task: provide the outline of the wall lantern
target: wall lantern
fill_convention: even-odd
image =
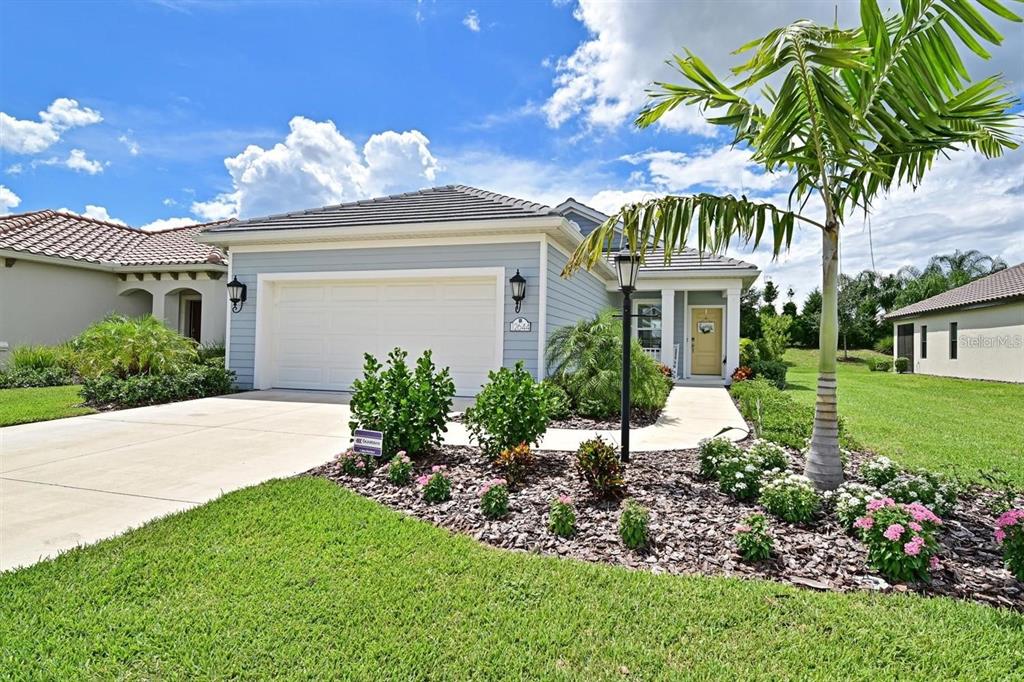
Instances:
[[[236,275],[227,285],[228,296],[232,306],[232,312],[236,313],[240,312],[247,297],[247,286],[238,280]]]
[[[522,301],[525,299],[526,285],[526,280],[517,269],[516,274],[509,280],[512,292],[512,297],[515,303],[515,312],[520,313]]]

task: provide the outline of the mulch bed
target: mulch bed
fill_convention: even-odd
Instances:
[[[776,552],[770,560],[749,566],[740,560],[732,540],[734,526],[749,513],[761,510],[757,505],[737,502],[719,491],[717,483],[700,479],[696,450],[635,453],[627,471],[628,494],[651,511],[652,546],[640,552],[623,547],[617,531],[620,502],[595,499],[575,471],[572,452],[537,452],[538,463],[521,490],[511,491],[509,516],[496,522],[485,519],[479,510],[478,489],[485,480],[501,475],[476,448],[447,447],[416,463],[416,476],[436,464],[444,464],[452,481],[452,501],[436,505],[424,503],[415,485],[400,488],[389,483],[383,468],[368,478],[345,476],[334,461],[306,473],[322,476],[395,509],[499,548],[567,557],[665,573],[764,578],[818,590],[870,590],[945,595],[1024,611],[1024,587],[1003,567],[1001,553],[993,538],[993,517],[983,506],[990,493],[975,488],[963,497],[940,531],[942,569],[935,571],[929,585],[891,585],[866,566],[866,548],[843,530],[833,518],[825,517],[812,528],[802,528],[768,516]],[[577,533],[570,539],[557,538],[546,529],[550,500],[561,493],[572,497],[577,511]],[[792,468],[799,471],[800,461],[791,453]],[[854,466],[865,456],[854,455]]]

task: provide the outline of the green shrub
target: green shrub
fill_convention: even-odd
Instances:
[[[591,490],[601,497],[614,497],[622,494],[625,488],[623,465],[620,461],[618,454],[612,445],[599,436],[581,443],[576,454],[576,463],[579,474],[587,483]]]
[[[424,500],[430,504],[435,504],[447,501],[451,499],[451,481],[445,474],[445,467],[442,465],[435,465],[432,469],[430,474],[425,474],[417,478],[417,483],[421,488],[421,494]]]
[[[737,399],[743,416],[755,425],[758,436],[776,443],[799,450],[804,448],[812,433],[814,413],[813,406],[799,403],[763,378],[734,383],[730,390]],[[839,424],[840,442],[845,447],[850,448],[856,445],[846,433],[845,421],[840,417]]]
[[[115,375],[106,375],[83,379],[82,396],[86,403],[95,406],[113,406],[122,408],[149,405],[221,395],[232,392],[235,373],[221,366],[199,365],[190,365],[173,374],[146,374],[121,378]]]
[[[621,513],[618,527],[620,536],[625,546],[634,550],[639,549],[647,545],[649,541],[649,513],[645,508],[634,501],[627,500]]]
[[[900,373],[904,373],[908,371],[910,366],[910,362],[908,358],[904,357],[899,357],[894,361],[894,365],[896,372]]]
[[[765,517],[761,514],[755,513],[747,516],[742,523],[736,526],[734,538],[739,553],[743,561],[751,563],[768,559],[773,551],[773,540],[768,531]]]
[[[761,361],[781,361],[786,348],[789,344],[790,338],[789,329],[794,319],[787,315],[778,315],[761,312],[760,317],[760,323],[762,335],[757,344]]]
[[[143,375],[159,375],[172,374],[186,370],[197,363],[199,358],[195,342],[170,329],[161,321],[151,315],[139,318],[129,318],[122,315],[112,315],[90,326],[71,342],[75,356],[75,367],[82,378],[98,378],[104,376],[113,376],[121,379]]]
[[[0,388],[28,388],[71,385],[76,383],[76,378],[60,365],[41,369],[22,368],[0,371]]]
[[[535,381],[520,360],[513,369],[503,367],[488,374],[489,380],[478,395],[474,405],[465,411],[465,424],[470,434],[488,456],[496,457],[503,451],[521,444],[536,445],[550,423],[548,394],[543,385]]]
[[[570,418],[572,411],[572,405],[570,397],[564,388],[550,380],[544,380],[542,384],[545,394],[548,406],[548,414],[551,420],[560,420]]]
[[[756,342],[748,338],[741,338],[739,347],[740,355],[740,366],[750,367],[760,359],[760,354]]]
[[[706,479],[717,479],[719,475],[719,468],[721,461],[728,457],[732,457],[740,452],[740,448],[731,440],[723,436],[719,436],[711,439],[702,439],[698,445],[698,453],[701,476]]]
[[[40,372],[53,369],[69,370],[70,353],[66,346],[25,345],[16,347],[11,351],[7,366],[9,370],[30,370]]]
[[[721,491],[741,501],[755,500],[760,490],[760,483],[762,471],[759,461],[756,456],[749,452],[745,452],[738,450],[734,453],[726,455],[719,460],[718,467],[719,486]]]
[[[572,501],[570,497],[563,495],[551,501],[548,520],[548,527],[551,532],[560,537],[570,537],[575,531],[576,517],[575,512],[572,506]]]
[[[810,522],[821,506],[821,498],[810,479],[802,475],[789,473],[776,476],[763,483],[759,502],[769,513],[783,520],[793,523],[805,524]]]
[[[890,500],[875,501],[868,506],[865,516],[855,522],[855,527],[859,529],[861,538],[868,548],[868,563],[890,581],[908,582],[917,581],[928,582],[939,546],[935,536],[937,528],[943,522],[928,509],[918,504],[897,504]]]
[[[226,354],[225,344],[221,343],[200,344],[197,349],[200,361],[208,361],[212,359],[218,359],[223,362]]]
[[[873,347],[876,352],[887,355],[892,355],[894,346],[893,336],[886,336],[876,341]]]
[[[775,470],[784,471],[788,468],[789,460],[786,451],[778,445],[769,441],[762,439],[757,439],[752,444],[748,451],[755,459],[759,467],[763,471]]]
[[[494,464],[505,472],[506,477],[512,485],[519,485],[524,481],[527,471],[535,465],[536,459],[534,454],[527,443],[522,443],[518,445],[501,451],[495,460]]]
[[[897,502],[909,504],[915,502],[924,504],[940,516],[948,516],[957,502],[958,492],[956,484],[936,474],[922,471],[913,473],[902,473],[886,483],[881,488],[881,493],[885,496],[890,497]]]
[[[754,373],[754,377],[760,377],[770,382],[779,389],[784,389],[786,385],[787,366],[782,362],[777,360],[760,360],[751,365],[751,369]]]
[[[481,510],[485,518],[492,519],[498,519],[507,515],[509,502],[509,493],[506,481],[503,479],[495,479],[485,483],[480,492],[480,500]]]
[[[363,377],[354,381],[350,406],[351,418],[348,425],[352,431],[358,428],[383,432],[383,456],[388,459],[400,450],[415,455],[440,444],[441,433],[446,431],[446,424],[456,388],[447,368],[437,371],[429,349],[417,360],[415,368],[411,371],[406,362],[407,352],[396,347],[388,354],[388,365],[385,369],[376,358],[368,353],[364,355]]]
[[[404,451],[398,451],[388,464],[387,477],[392,484],[399,486],[406,486],[411,482],[412,478],[413,465],[411,460]]]
[[[887,457],[881,456],[877,456],[861,465],[859,472],[860,476],[871,485],[876,488],[880,488],[896,478],[902,473],[902,469],[893,461]]]
[[[622,323],[614,317],[615,310],[605,310],[591,320],[583,320],[574,325],[556,329],[548,341],[547,361],[552,379],[565,388],[577,410],[583,416],[600,419],[619,414],[621,406]],[[633,339],[631,349],[631,407],[650,411],[662,409],[671,387],[656,361],[644,352],[638,341]]]
[[[859,483],[847,481],[842,484],[835,492],[831,494],[834,505],[835,514],[841,524],[848,531],[852,531],[857,520],[866,514],[867,503],[871,500],[884,497],[877,490],[871,486]]]

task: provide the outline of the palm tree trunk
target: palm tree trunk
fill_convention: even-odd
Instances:
[[[838,260],[839,224],[830,220],[823,232],[823,261],[822,304],[819,343],[818,384],[812,438],[805,466],[805,473],[820,490],[833,490],[843,482],[843,469],[839,450],[836,381],[836,355],[838,348],[838,316],[837,297],[839,264]]]

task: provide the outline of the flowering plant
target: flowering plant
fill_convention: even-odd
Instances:
[[[710,439],[704,439],[700,441],[698,446],[699,450],[700,474],[703,478],[712,479],[718,477],[718,470],[720,461],[723,457],[738,454],[741,450],[732,441],[724,437],[718,437]]]
[[[561,537],[569,537],[575,532],[576,515],[573,507],[571,498],[566,495],[561,495],[551,502],[548,520],[548,527],[551,532]]]
[[[821,505],[821,498],[810,479],[803,475],[773,471],[765,472],[769,479],[762,484],[760,502],[768,512],[779,518],[792,523],[806,523],[812,520]]]
[[[751,514],[745,518],[742,523],[736,525],[734,537],[741,557],[745,562],[754,562],[766,559],[773,553],[773,540],[767,531],[767,524],[765,518],[762,514]]]
[[[355,453],[351,448],[339,454],[338,459],[343,473],[350,476],[358,476],[367,477],[372,474],[374,467],[374,463],[372,457]]]
[[[1024,508],[1014,508],[1006,511],[999,516],[996,522],[995,538],[1003,549],[1005,564],[1012,574],[1020,581],[1024,582]]]
[[[508,488],[506,480],[498,478],[487,482],[482,487],[479,494],[480,498],[481,509],[485,517],[489,519],[497,519],[506,515],[508,511],[509,497]]]
[[[402,487],[411,483],[413,466],[411,459],[407,455],[405,451],[399,451],[390,461],[387,474],[388,479],[391,483]]]
[[[904,503],[919,502],[927,506],[940,516],[946,516],[951,512],[957,500],[957,490],[955,485],[939,476],[929,472],[901,473],[880,488],[884,496],[893,498],[895,501]]]
[[[451,483],[444,472],[445,468],[441,465],[435,465],[432,469],[430,475],[426,474],[422,475],[416,479],[417,484],[421,487],[423,500],[431,504],[439,503],[451,499]]]
[[[941,519],[925,506],[917,502],[901,504],[888,497],[880,499],[873,499],[867,502],[865,515],[857,519],[854,524],[868,547],[868,563],[889,579],[902,582],[917,581],[927,581],[931,578],[928,570],[938,568],[938,544],[935,538],[936,528],[942,524]]]
[[[649,513],[644,507],[632,500],[627,500],[620,515],[619,526],[619,534],[627,548],[636,550],[648,544],[649,538]]]
[[[884,496],[871,486],[854,482],[844,482],[835,492],[830,495],[830,499],[834,505],[835,514],[842,525],[848,530],[853,530],[855,521],[866,513],[866,507],[868,502],[873,499],[880,499]]]
[[[761,439],[756,439],[747,452],[757,459],[758,465],[763,472],[772,469],[778,469],[784,471],[787,469],[789,462],[785,449],[778,445],[769,441]]]
[[[860,468],[860,475],[870,484],[877,488],[880,488],[894,479],[901,473],[900,467],[894,462],[888,458],[883,456],[879,456],[864,463]]]
[[[734,453],[725,454],[718,459],[718,472],[720,490],[741,501],[751,501],[756,499],[760,489],[761,473],[760,462],[758,458],[749,452],[745,452],[738,450]]]

